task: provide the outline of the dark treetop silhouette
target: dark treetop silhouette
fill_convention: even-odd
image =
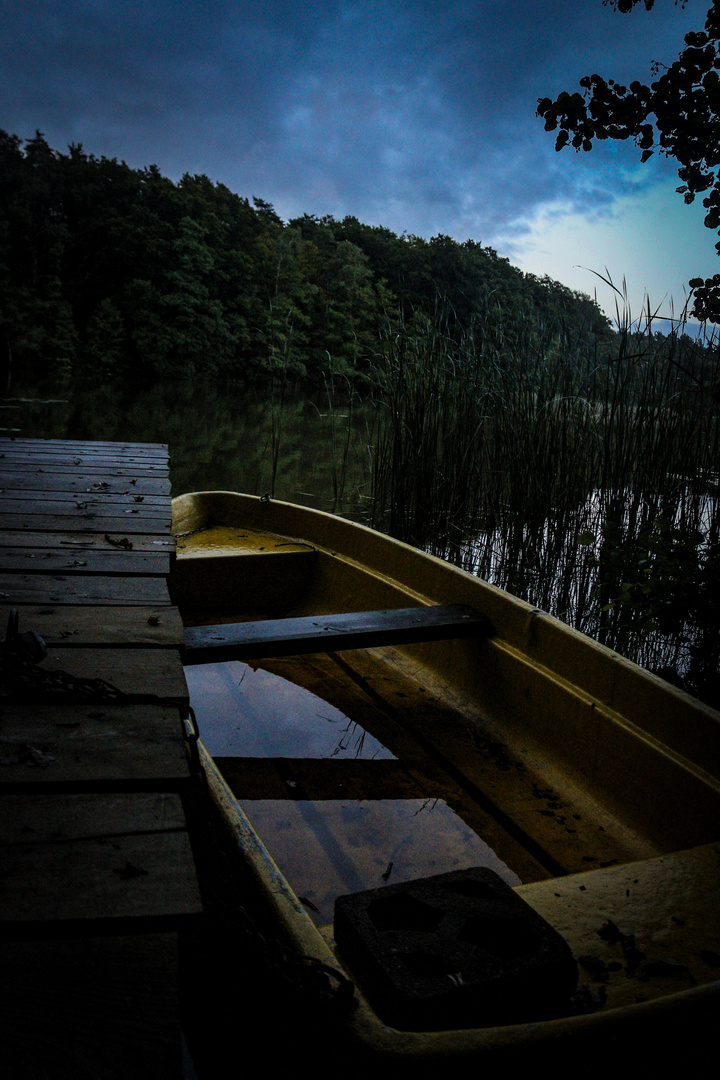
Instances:
[[[559,151],[569,144],[577,150],[589,151],[596,139],[633,139],[641,153],[641,162],[647,161],[655,151],[676,159],[679,165],[678,175],[683,184],[676,190],[691,204],[697,195],[704,193],[703,205],[707,210],[705,226],[720,231],[720,1],[715,0],[706,15],[704,29],[685,34],[685,46],[670,67],[655,61],[651,71],[656,78],[649,86],[635,79],[627,86],[596,74],[588,75],[579,81],[584,93],[562,92],[554,102],[549,98],[539,98],[537,114],[545,120],[545,130],[557,132],[555,148]],[[693,316],[720,324],[720,273],[706,279],[694,278],[689,282],[694,291]],[[654,5],[654,0],[603,0],[620,13],[628,14],[637,3],[643,2],[648,12]]]

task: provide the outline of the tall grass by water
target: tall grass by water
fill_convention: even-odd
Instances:
[[[716,341],[684,335],[685,323],[657,323],[650,311],[636,323],[627,312],[617,334],[575,349],[553,328],[531,340],[505,335],[497,326],[477,328],[459,342],[443,333],[441,324],[406,327],[386,338],[378,360],[379,425],[374,450],[371,524],[482,576],[706,698],[717,699],[720,652],[720,589],[718,469],[720,372]]]
[[[561,328],[502,317],[482,316],[461,341],[447,333],[442,318],[394,322],[377,349],[374,380],[353,385],[346,374],[333,376],[330,358],[324,394],[307,396],[282,369],[271,386],[161,382],[144,387],[118,380],[86,385],[68,382],[14,387],[14,400],[3,401],[5,422],[27,437],[132,439],[170,443],[173,492],[221,488],[273,496],[348,515],[425,548],[502,586],[719,706],[720,620],[719,422],[720,382],[717,342],[683,336],[684,325],[626,318],[617,334],[583,334],[578,342]]]

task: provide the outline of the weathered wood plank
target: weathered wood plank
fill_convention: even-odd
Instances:
[[[189,771],[183,736],[183,726],[178,710],[168,706],[134,705],[128,706],[100,705],[60,706],[3,706],[0,730],[0,794],[20,793],[27,790],[60,791],[179,791],[189,783]]]
[[[0,573],[47,573],[112,575],[167,576],[170,570],[170,553],[138,553],[134,551],[103,550],[99,551],[74,551],[65,549],[62,553],[43,551],[29,552],[21,549],[0,548]]]
[[[88,462],[78,465],[53,465],[40,463],[28,464],[27,462],[5,459],[0,454],[0,468],[4,475],[72,476],[80,472],[92,478],[92,482],[115,481],[120,482],[124,479],[131,481],[135,479],[139,485],[144,479],[150,480],[169,481],[169,469],[151,471],[140,465],[136,467],[132,463],[111,465]]]
[[[149,474],[168,475],[168,465],[159,459],[134,457],[130,454],[120,458],[109,451],[107,455],[86,452],[70,453],[35,452],[6,448],[0,450],[0,459],[3,463],[3,468],[47,468],[51,466],[105,468],[112,472],[118,468],[140,470]]]
[[[81,465],[49,464],[40,462],[36,463],[28,463],[0,456],[0,473],[14,482],[23,475],[40,477],[57,476],[63,481],[77,477],[86,479],[88,486],[105,482],[121,483],[124,479],[128,483],[134,480],[137,485],[143,482],[167,482],[169,478],[169,469],[149,471],[141,464],[130,462],[116,462],[112,465],[104,464],[88,461]]]
[[[20,610],[19,631],[33,630],[42,636],[47,645],[55,649],[68,649],[82,647],[142,647],[177,648],[183,642],[183,625],[177,608],[168,606],[56,606],[44,605],[26,606]],[[0,605],[0,634],[4,631],[11,608],[8,604]]]
[[[35,439],[22,437],[0,439],[0,451],[11,448],[33,452],[37,450],[48,452],[81,452],[105,454],[112,453],[122,457],[129,454],[147,456],[167,460],[169,452],[168,444],[117,442],[105,440]]]
[[[50,574],[16,574],[0,573],[0,601],[14,605],[68,604],[72,605],[105,604],[116,606],[120,604],[165,606],[171,603],[165,579],[161,577],[83,576],[58,576]]]
[[[75,839],[149,832],[182,831],[186,825],[181,800],[176,796],[164,794],[152,795],[143,794],[135,795],[118,793],[117,795],[41,795],[4,797],[0,805],[4,809],[0,816],[0,848],[69,842]],[[48,811],[37,816],[37,809]]]
[[[176,926],[200,910],[195,871],[178,793],[189,784],[181,710],[170,704],[140,703],[150,697],[188,700],[179,652],[183,632],[177,610],[170,605],[166,581],[172,554],[167,448],[85,444],[68,441],[0,440],[0,620],[18,606],[21,631],[34,630],[46,639],[50,652],[34,677],[10,686],[0,729],[0,905],[4,940],[139,931]],[[100,680],[141,701],[118,705],[123,697],[107,700],[91,681]]]
[[[111,479],[105,480],[99,477],[97,472],[86,472],[67,469],[41,473],[24,470],[8,471],[0,471],[0,492],[20,490],[65,491],[79,494],[95,494],[99,492],[106,492],[112,494],[136,494],[170,496],[171,488],[169,479],[136,475],[131,472],[112,475]]]
[[[86,511],[77,511],[76,514],[64,513],[53,514],[7,513],[3,512],[3,527],[9,530],[45,531],[52,532],[93,531],[120,535],[152,532],[169,535],[171,525],[168,514],[167,522],[161,517],[144,518],[133,513],[114,516],[93,514]]]
[[[171,501],[165,496],[136,494],[132,489],[126,492],[112,493],[103,490],[79,493],[73,491],[21,489],[8,490],[0,491],[0,504],[12,512],[20,512],[26,507],[34,510],[38,505],[53,508],[58,504],[63,511],[67,506],[80,508],[95,509],[99,507],[113,507],[112,513],[117,512],[116,507],[138,507],[157,513],[160,507],[163,511]],[[18,509],[14,507],[15,502],[25,504]]]
[[[69,932],[96,933],[171,929],[199,913],[201,908],[191,851],[180,797],[170,793],[111,795],[79,794],[7,795],[0,800],[0,854],[4,872],[0,878],[0,909],[4,913],[0,931],[6,940],[22,935],[48,932],[61,937]]]
[[[148,694],[170,697],[186,702],[188,695],[180,654],[171,649],[163,650],[139,648],[128,649],[98,648],[74,648],[61,650],[49,649],[47,658],[37,667],[44,671],[62,670],[81,679],[102,679],[112,684],[125,694]],[[63,703],[61,696],[58,704]]]
[[[155,534],[134,534],[128,542],[132,547],[119,546],[125,534],[109,534],[109,541],[104,533],[90,532],[53,532],[9,530],[0,532],[0,550],[4,548],[20,548],[28,550],[45,549],[51,550],[59,554],[69,551],[115,551],[121,554],[131,551],[138,552],[174,552],[176,542],[173,536],[162,536]]]
[[[151,457],[107,454],[73,453],[69,451],[64,453],[28,452],[6,448],[0,451],[0,471],[14,473],[23,468],[30,472],[47,473],[53,472],[57,469],[62,472],[81,472],[86,469],[95,474],[102,469],[111,472],[118,470],[133,475],[136,470],[149,475],[168,475],[169,465],[169,457]]]
[[[4,515],[68,515],[74,518],[107,516],[136,515],[144,521],[159,519],[163,521],[170,516],[170,500],[166,499],[145,502],[143,496],[141,502],[137,502],[131,497],[120,497],[88,496],[64,498],[60,493],[28,493],[28,498],[7,494],[0,496],[0,506]]]
[[[179,973],[177,932],[154,934],[14,943],[0,946],[0,1042],[5,1080],[160,1080],[189,1080],[182,1066],[180,1028],[178,1019]]]
[[[32,456],[38,454],[47,454],[63,457],[80,455],[101,458],[112,458],[119,461],[129,461],[168,462],[169,456],[167,449],[143,449],[143,444],[128,445],[123,449],[112,443],[99,444],[92,441],[78,442],[54,443],[48,440],[25,440],[21,437],[5,437],[0,439],[0,453]]]
[[[32,452],[39,451],[43,452],[68,451],[77,449],[92,453],[107,454],[131,454],[142,453],[158,457],[168,457],[168,444],[141,442],[83,439],[36,439],[20,435],[3,439],[0,443],[0,449],[14,447]]]

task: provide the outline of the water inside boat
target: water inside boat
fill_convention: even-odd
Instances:
[[[331,758],[360,760],[394,758],[393,754],[368,732],[338,709],[309,691],[280,676],[238,661],[185,667],[185,671],[190,693],[202,725],[202,740],[211,756],[318,758]]]
[[[203,742],[231,784],[238,801],[316,924],[331,923],[336,896],[472,866],[492,868],[510,885],[520,884],[520,879],[466,819],[474,817],[466,795],[429,760],[422,772],[401,746],[397,755],[365,726],[325,699],[276,673],[237,661],[186,667],[186,675]]]

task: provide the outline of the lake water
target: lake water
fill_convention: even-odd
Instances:
[[[267,388],[174,381],[140,387],[115,380],[101,385],[47,379],[39,383],[19,374],[11,389],[12,398],[0,402],[0,431],[25,437],[157,442],[169,444],[173,495],[200,490],[235,490],[287,500],[370,523],[371,504],[372,448],[383,407],[373,400],[348,399],[344,384],[332,397],[286,391],[283,397]],[[603,618],[592,596],[598,573],[587,558],[592,549],[577,546],[577,531],[590,530],[599,544],[602,523],[595,493],[588,492],[586,503],[577,505],[578,529],[548,519],[529,525],[511,508],[511,528],[505,519],[486,533],[479,527],[452,556],[458,563],[591,635],[598,634]],[[607,640],[608,645],[656,671],[672,670],[684,679],[688,665],[687,645],[697,637],[697,627],[685,626],[680,634],[641,633]],[[717,518],[717,487],[711,484],[698,522],[704,526]],[[716,654],[713,626],[706,630],[713,658]],[[703,681],[685,688],[702,695]]]
[[[199,490],[235,490],[259,495],[269,492],[277,498],[361,518],[368,493],[372,431],[378,413],[372,403],[350,403],[346,395],[312,397],[287,391],[282,401],[267,388],[248,388],[238,383],[222,385],[177,381],[141,386],[112,380],[102,385],[46,380],[38,384],[17,378],[9,398],[0,403],[0,433],[33,438],[107,440],[169,444],[173,495]]]

